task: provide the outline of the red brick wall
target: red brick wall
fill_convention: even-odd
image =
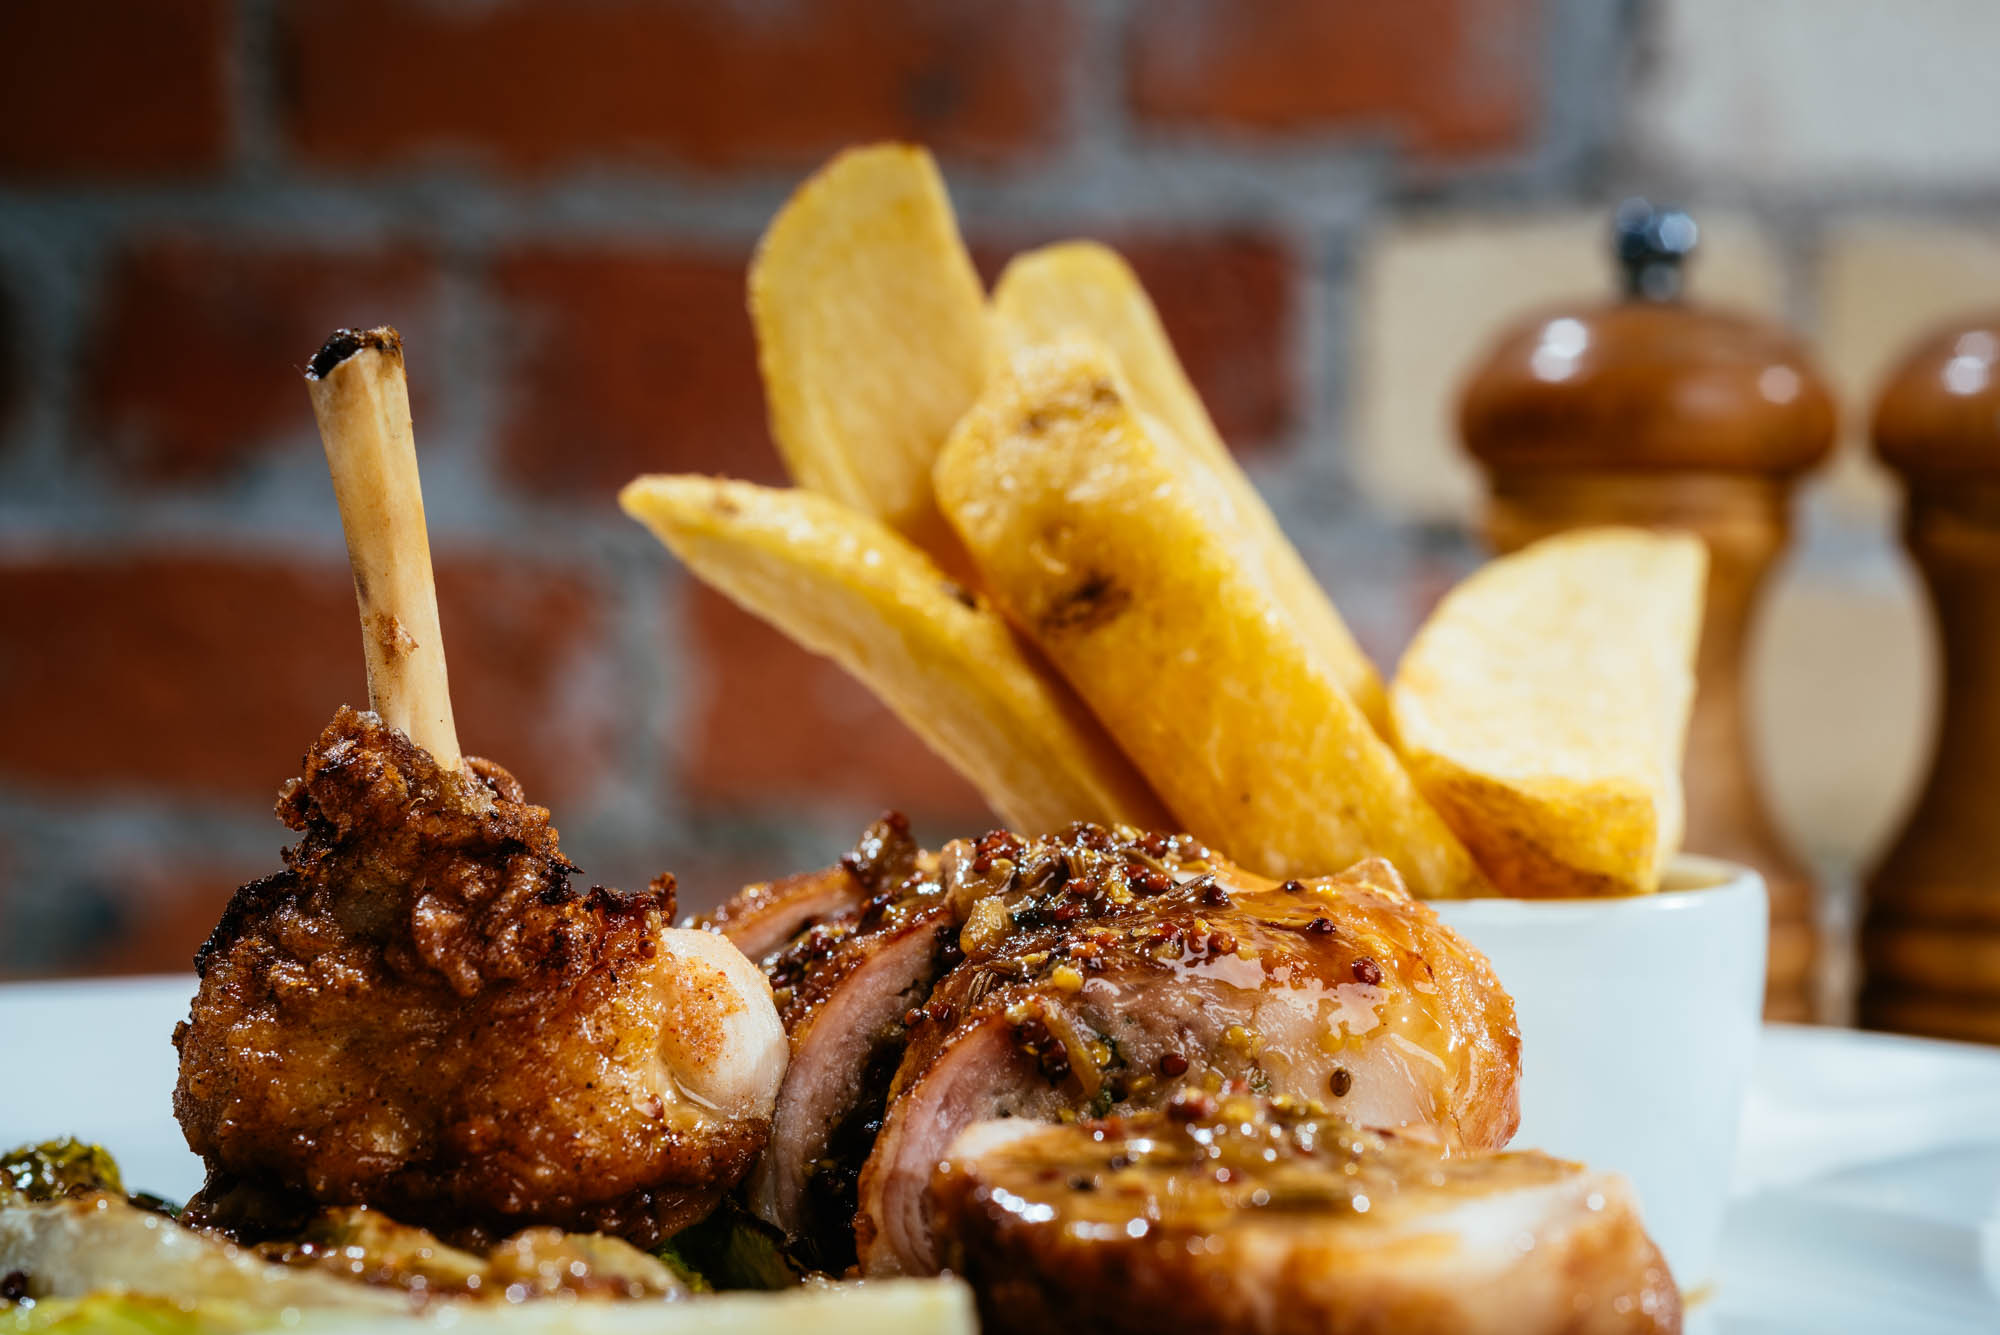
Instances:
[[[339,5],[213,0],[17,0],[0,21],[0,715],[0,973],[180,968],[235,880],[275,864],[271,797],[321,723],[363,686],[338,527],[297,369],[333,325],[393,321],[405,331],[458,717],[468,748],[498,757],[556,810],[574,856],[597,878],[630,881],[678,864],[694,898],[834,852],[876,807],[904,804],[934,836],[983,826],[978,799],[855,686],[703,590],[614,510],[613,489],[638,470],[697,469],[776,480],[741,289],[748,248],[791,182],[842,143],[898,135],[936,147],[987,268],[1019,244],[1087,232],[1121,243],[1146,279],[1217,420],[1287,507],[1346,505],[1338,448],[1342,296],[1353,229],[1376,208],[1435,190],[1574,179],[1588,139],[1545,124],[1539,7],[1531,1],[877,0],[353,0]],[[1336,555],[1368,633],[1371,565]]]

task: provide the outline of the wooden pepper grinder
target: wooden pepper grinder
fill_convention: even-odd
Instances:
[[[1878,403],[1872,431],[1878,455],[1907,483],[1906,543],[1924,574],[1934,603],[1944,656],[1944,697],[1933,765],[1918,805],[1870,883],[1862,936],[1864,978],[1859,1018],[1869,1028],[2000,1043],[2000,314],[1964,322],[1922,342],[1889,381]]]
[[[1771,926],[1766,1016],[1808,1020],[1816,1013],[1814,891],[1808,872],[1779,837],[1759,789],[1749,747],[1741,674],[1745,632],[1765,575],[1787,540],[1789,501],[1795,477],[1826,456],[1836,421],[1831,395],[1794,338],[1768,321],[1681,301],[1684,264],[1698,233],[1689,215],[1631,200],[1617,210],[1616,237],[1625,290],[1620,301],[1536,316],[1507,330],[1469,380],[1460,403],[1460,429],[1469,452],[1485,467],[1492,488],[1486,524],[1489,541],[1503,553],[1558,531],[1589,525],[1625,524],[1690,530],[1707,540],[1711,562],[1686,765],[1687,849],[1754,865],[1770,884]]]

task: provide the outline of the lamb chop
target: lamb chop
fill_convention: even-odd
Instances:
[[[983,1330],[999,1335],[1066,1328],[1154,1335],[1226,1330],[1246,1335],[1452,1332],[1456,1335],[1632,1335],[1680,1330],[1679,1294],[1623,1180],[1536,1153],[1450,1156],[1433,1145],[1365,1131],[1298,1101],[1182,1091],[1165,1109],[1065,1126],[1012,1120],[980,1123],[960,1134],[932,1184],[949,1268],[971,1280],[980,1298]]]
[[[1042,1120],[1158,1104],[1180,1087],[1243,1079],[1275,1092],[1333,1100],[1359,1121],[1474,1149],[1503,1145],[1517,1122],[1517,1047],[1511,1005],[1482,960],[1408,896],[1388,864],[1370,861],[1326,881],[1272,883],[1235,868],[1191,839],[1080,825],[1040,840],[1000,832],[950,845],[931,862],[876,827],[863,848],[900,848],[901,877],[876,886],[873,899],[805,927],[788,947],[766,957],[792,1040],[792,1063],[779,1099],[778,1134],[752,1177],[752,1206],[809,1252],[841,1259],[850,1223],[867,1273],[931,1273],[938,1264],[924,1193],[931,1169],[964,1125],[1000,1115]]]
[[[248,1235],[271,1198],[319,1206],[370,1205],[458,1240],[482,1240],[532,1224],[611,1232],[647,1246],[704,1212],[745,1173],[765,1141],[785,1058],[785,1038],[763,974],[720,935],[671,927],[675,893],[669,876],[639,894],[576,889],[550,817],[500,765],[460,755],[451,714],[398,338],[381,330],[337,333],[313,360],[307,375],[342,513],[363,625],[372,713],[341,708],[279,797],[279,819],[301,835],[277,873],[239,889],[197,960],[201,989],[174,1039],[182,1060],[174,1110],[210,1177],[191,1215]]]

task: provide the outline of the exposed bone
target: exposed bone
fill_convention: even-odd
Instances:
[[[389,326],[362,331],[338,329],[311,360],[306,376],[343,524],[362,625],[370,705],[390,725],[403,731],[447,769],[463,766],[452,714],[399,333]]]

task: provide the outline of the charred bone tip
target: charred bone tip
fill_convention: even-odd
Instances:
[[[322,380],[343,363],[364,349],[373,349],[400,362],[402,355],[402,342],[400,334],[393,326],[384,325],[364,330],[341,328],[332,333],[310,360],[304,376],[309,380]]]

